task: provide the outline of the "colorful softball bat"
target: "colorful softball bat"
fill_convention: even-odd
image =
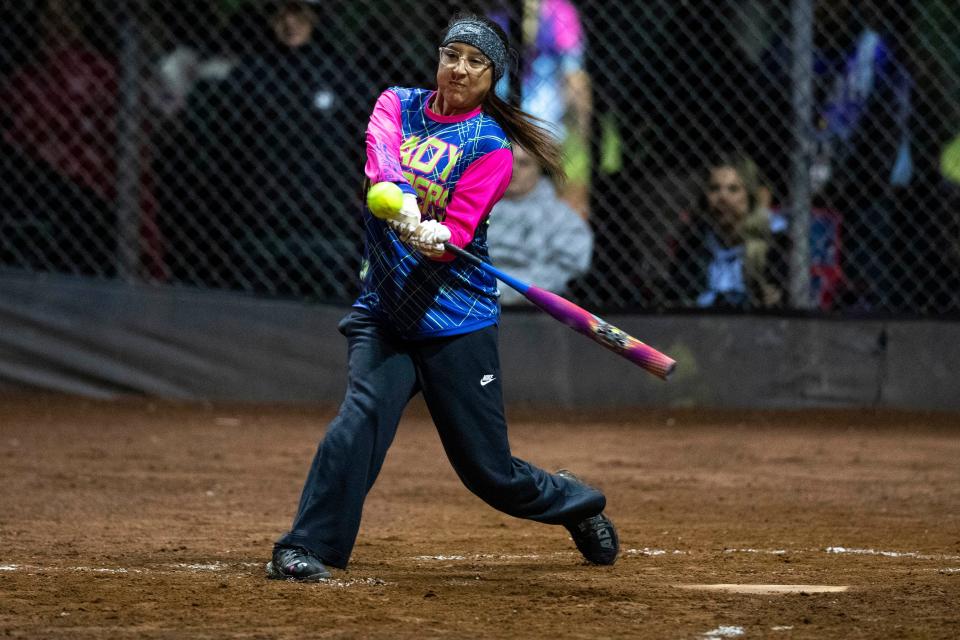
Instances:
[[[577,305],[562,297],[544,289],[525,283],[503,272],[461,248],[446,242],[445,249],[451,253],[472,263],[513,288],[523,295],[531,302],[554,318],[662,379],[667,380],[676,367],[676,361]]]

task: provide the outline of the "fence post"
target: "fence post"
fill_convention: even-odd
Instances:
[[[139,278],[141,209],[140,204],[141,149],[140,138],[142,114],[141,110],[140,77],[142,57],[138,27],[136,2],[119,3],[120,19],[120,36],[119,75],[116,150],[117,158],[116,181],[117,249],[116,257],[118,278],[127,282],[134,282]]]
[[[793,121],[792,126],[791,176],[790,199],[792,252],[790,258],[790,295],[792,307],[799,309],[808,309],[812,307],[810,284],[810,227],[811,209],[810,166],[812,145],[812,120],[813,112],[812,95],[813,73],[813,0],[791,0],[791,76]]]

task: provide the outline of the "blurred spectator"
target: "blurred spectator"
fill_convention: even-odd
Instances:
[[[238,61],[240,55],[224,41],[223,34],[230,34],[233,41],[248,44],[254,39],[244,36],[244,31],[252,21],[252,6],[234,12],[224,32],[211,38],[211,31],[218,21],[213,3],[209,0],[190,0],[178,3],[174,19],[164,23],[165,41],[162,46],[163,52],[156,64],[156,84],[153,88],[152,103],[160,114],[170,117],[184,109],[188,98],[198,85],[207,82],[216,83],[225,79]],[[256,18],[260,17],[258,8]]]
[[[216,287],[236,283],[232,246],[236,228],[228,212],[234,180],[239,177],[239,171],[233,171],[232,135],[224,120],[234,108],[227,81],[242,57],[262,53],[268,34],[262,5],[244,4],[234,11],[224,27],[206,35],[206,41],[194,31],[213,28],[212,22],[203,23],[203,8],[198,15],[187,10],[178,17],[186,23],[170,35],[171,53],[159,61],[157,71],[162,89],[156,99],[162,112],[170,115],[155,140],[157,184],[161,228],[167,245],[166,258],[173,281]],[[181,46],[198,57],[197,69],[182,69],[175,59]],[[212,65],[209,73],[200,73],[201,60],[224,62],[222,66]],[[171,79],[165,79],[165,67],[171,65]]]
[[[330,9],[320,18],[311,2],[294,0],[269,4],[261,18],[265,37],[241,43],[251,47],[223,83],[207,85],[190,96],[184,116],[190,134],[179,156],[188,157],[192,196],[179,205],[174,190],[167,221],[171,236],[185,240],[173,267],[178,279],[238,285],[246,289],[313,298],[346,297],[344,273],[359,268],[356,226],[359,192],[343,179],[362,165],[364,114],[377,93],[358,66],[363,57],[339,42]],[[180,166],[168,166],[169,183],[179,183]],[[192,257],[207,252],[209,264],[198,270]]]
[[[0,204],[3,214],[0,257],[4,263],[34,269],[109,276],[116,271],[117,216],[113,206],[117,195],[117,159],[122,141],[118,139],[120,73],[115,49],[119,39],[116,15],[91,6],[82,8],[55,1],[49,3],[43,18],[44,34],[36,57],[13,72],[0,91],[0,118],[3,128],[3,175]],[[151,274],[159,277],[158,238],[153,222],[155,206],[147,159],[147,145],[141,147],[140,199],[141,235],[148,260],[146,267]]]
[[[559,189],[560,196],[585,219],[589,216],[589,191],[590,167],[588,139],[592,109],[592,95],[591,82],[584,65],[585,35],[578,11],[570,0],[541,0],[524,3],[524,9],[537,19],[525,15],[522,21],[521,84],[521,105],[524,110],[543,120],[547,127],[563,142],[567,180]],[[509,91],[510,78],[507,73],[497,86],[498,95],[505,98]],[[507,30],[507,11],[500,9],[492,12],[492,17]]]
[[[898,194],[912,179],[914,170],[910,124],[912,116],[912,80],[893,45],[903,34],[893,32],[890,20],[878,8],[879,2],[842,1],[819,4],[815,23],[815,148],[810,177],[816,205],[843,213],[845,246],[844,270],[851,280],[851,297],[846,304],[868,309],[891,309],[897,280],[891,269],[895,252],[893,242],[897,234],[895,214]],[[788,108],[772,109],[760,126],[772,132],[764,156],[775,166],[776,186],[787,189],[790,143]],[[782,105],[786,97],[782,88],[789,85],[789,49],[783,42],[772,52],[770,74],[776,79],[765,99]]]
[[[697,209],[684,217],[685,225],[679,238],[675,256],[673,290],[686,293],[684,303],[704,307],[735,309],[767,308],[781,305],[784,299],[783,283],[785,276],[783,254],[777,250],[771,227],[769,196],[761,183],[756,164],[746,156],[730,154],[711,162],[707,168]]]
[[[672,194],[652,194],[657,185],[674,192],[680,186],[677,179],[698,171],[703,161],[703,149],[727,146],[752,150],[756,114],[762,106],[755,81],[759,75],[753,60],[756,58],[749,48],[763,45],[758,22],[767,18],[740,9],[741,0],[721,0],[708,5],[694,2],[623,3],[615,0],[592,0],[582,19],[590,37],[586,58],[587,70],[595,81],[592,144],[595,146],[591,184],[591,223],[597,235],[593,268],[583,281],[583,294],[587,302],[617,306],[661,306],[665,302],[653,281],[662,281],[671,258],[660,248],[666,234],[655,199],[666,201]],[[737,17],[745,33],[760,37],[761,44],[747,43],[744,35],[732,32],[731,15]]]
[[[896,36],[898,58],[908,67],[913,80],[911,99],[912,110],[910,119],[914,167],[914,177],[905,194],[897,194],[895,251],[900,255],[910,256],[910,260],[897,260],[899,301],[908,312],[939,313],[953,294],[945,295],[947,291],[960,291],[956,284],[960,278],[946,275],[958,272],[960,264],[954,258],[956,237],[952,231],[958,205],[949,180],[945,180],[941,161],[945,144],[960,131],[960,33],[957,27],[958,15],[956,0],[919,0],[911,5],[911,11],[886,11],[888,27],[883,30]],[[956,301],[945,308],[958,309]]]
[[[592,232],[587,224],[575,211],[559,198],[552,182],[542,172],[535,159],[521,147],[515,147],[513,176],[503,198],[491,211],[488,242],[491,259],[495,265],[521,280],[556,293],[563,293],[571,280],[585,272],[590,264],[593,242]],[[502,305],[522,304],[526,298],[506,285],[500,287]]]
[[[943,217],[937,221],[941,238],[932,254],[929,268],[931,280],[921,311],[937,313],[947,312],[954,314],[960,313],[960,134],[945,146],[940,155],[939,160],[942,182],[933,194],[940,200],[941,209],[944,213]]]
[[[960,134],[945,146],[940,156],[940,165],[942,176],[955,185],[960,187]]]

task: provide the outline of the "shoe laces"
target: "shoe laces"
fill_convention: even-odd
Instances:
[[[278,554],[278,559],[283,566],[288,566],[302,562],[309,562],[311,555],[309,551],[299,547],[287,547],[280,550]]]
[[[606,521],[602,514],[599,514],[582,521],[576,526],[577,530],[583,535],[597,534],[603,529],[609,528]]]

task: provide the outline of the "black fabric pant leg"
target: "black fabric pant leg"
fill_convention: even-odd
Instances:
[[[301,546],[313,552],[330,566],[344,568],[349,560],[359,528],[364,500],[380,471],[405,406],[418,387],[414,362],[403,346],[390,340],[367,314],[355,311],[341,321],[340,330],[348,339],[348,386],[345,399],[318,448],[305,484],[291,530],[278,540],[278,544]]]
[[[549,473],[511,454],[504,414],[498,346],[498,327],[494,325],[469,334],[424,342],[414,349],[420,383],[427,406],[436,425],[445,451],[456,472],[467,488],[494,508],[513,516],[550,524],[574,522],[601,513],[606,503],[602,493]]]

